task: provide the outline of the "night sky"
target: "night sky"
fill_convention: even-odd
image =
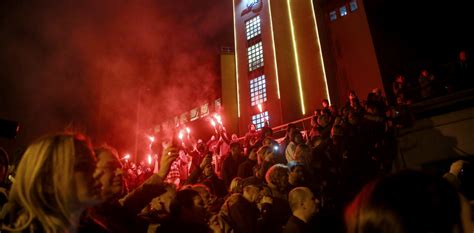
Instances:
[[[78,129],[91,136],[95,144],[106,142],[122,150],[133,147],[138,108],[141,129],[186,111],[220,95],[219,54],[221,46],[233,46],[232,0],[182,0],[178,1],[154,0],[127,1],[123,0],[67,0],[63,1],[35,0],[30,1],[2,0],[0,6],[0,118],[20,121],[20,131],[15,141],[6,142],[24,146],[43,134],[62,130],[68,127]]]

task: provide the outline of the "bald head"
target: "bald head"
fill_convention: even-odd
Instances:
[[[297,187],[290,191],[288,201],[289,199],[289,204],[291,209],[293,212],[297,210],[305,204],[303,203],[309,200],[310,200],[314,197],[312,193],[309,188],[303,187]]]
[[[467,162],[463,160],[458,160],[454,162],[453,162],[450,167],[450,173],[451,173],[457,176],[460,174],[464,164]]]
[[[297,187],[290,191],[289,196],[289,204],[292,211],[293,215],[307,223],[312,216],[318,211],[319,205],[319,200],[316,199],[313,194],[308,188],[304,187]]]

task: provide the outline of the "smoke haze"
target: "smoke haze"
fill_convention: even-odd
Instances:
[[[150,1],[101,0],[61,1],[38,0],[28,1],[7,0],[0,3],[0,18],[0,118],[20,121],[21,127],[17,140],[23,144],[28,144],[31,140],[49,132],[59,131],[70,125],[83,129],[96,143],[107,142],[123,150],[133,147],[138,117],[141,130],[220,96],[219,50],[221,46],[232,46],[232,1],[222,0],[197,1],[193,0],[168,1],[162,0]]]

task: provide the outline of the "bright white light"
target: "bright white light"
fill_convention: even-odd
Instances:
[[[222,119],[220,115],[216,114],[214,116],[215,120],[216,118],[217,123],[221,124],[222,126]]]
[[[191,131],[189,127],[186,127],[186,130],[187,134],[190,134]]]
[[[151,165],[152,163],[152,156],[150,155],[147,156],[148,164]]]
[[[155,140],[155,137],[153,136],[148,136],[149,140],[152,142],[156,141]]]
[[[126,155],[122,158],[125,160],[131,159],[130,158],[130,154],[124,154]]]

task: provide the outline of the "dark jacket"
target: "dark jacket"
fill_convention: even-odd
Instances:
[[[227,187],[229,186],[233,178],[237,177],[238,168],[240,165],[244,160],[244,158],[240,156],[234,159],[233,155],[228,155],[226,159],[224,160],[222,170],[222,177]]]
[[[90,217],[97,220],[101,223],[111,232],[117,233],[126,232],[146,232],[149,223],[137,216],[141,211],[144,208],[149,204],[152,199],[166,192],[166,190],[163,186],[163,182],[162,178],[155,174],[154,174],[144,182],[144,183],[121,199],[116,201],[102,204],[93,208],[90,212]],[[87,222],[82,223],[84,229],[88,229]],[[86,230],[84,232],[91,232]]]
[[[238,168],[238,171],[237,176],[242,178],[246,178],[254,175],[254,171],[253,169],[256,164],[256,162],[255,160],[251,160],[247,158]]]
[[[219,179],[215,174],[208,176],[207,177],[202,174],[203,170],[199,167],[197,167],[190,175],[186,181],[185,184],[195,184],[200,183],[206,185],[210,190],[212,194],[218,197],[222,197],[226,196],[227,192],[226,186],[223,180]]]
[[[237,201],[229,208],[229,218],[232,223],[231,225],[235,227],[235,233],[254,233],[258,232],[257,221],[260,215],[259,209],[257,208],[256,204],[250,202],[242,196],[239,196]]]
[[[288,221],[285,227],[283,232],[286,233],[308,233],[312,232],[309,225],[300,219],[292,215]]]

